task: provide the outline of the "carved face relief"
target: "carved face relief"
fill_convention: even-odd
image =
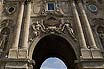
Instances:
[[[97,31],[101,39],[103,37],[104,39],[104,27],[100,26],[101,27],[98,27]]]
[[[97,30],[98,35],[100,39],[102,45],[104,48],[104,27],[100,26],[99,26]]]

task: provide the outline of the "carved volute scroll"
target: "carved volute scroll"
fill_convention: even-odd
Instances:
[[[35,35],[38,36],[40,31],[45,32],[45,30],[43,29],[45,29],[43,25],[41,25],[37,20],[37,22],[32,24],[32,29]]]

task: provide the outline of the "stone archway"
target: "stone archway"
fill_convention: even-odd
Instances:
[[[34,69],[39,69],[42,63],[49,57],[57,57],[61,59],[66,65],[68,69],[79,69],[75,67],[77,67],[77,66],[75,62],[75,60],[77,60],[76,54],[75,54],[74,50],[67,40],[59,36],[55,35],[50,35],[43,37],[41,40],[40,39],[36,45],[35,50],[34,48],[32,59],[35,60],[36,63],[34,67],[33,65]]]

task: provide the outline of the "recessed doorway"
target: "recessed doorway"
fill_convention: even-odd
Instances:
[[[55,35],[51,34],[53,35],[48,35],[44,37],[41,39],[40,40],[36,45],[34,50],[32,58],[36,63],[33,67],[35,68],[33,69],[40,69],[42,65],[42,62],[43,64],[46,59],[47,61],[47,58],[52,57],[56,57],[62,60],[65,64],[67,68],[68,69],[78,69],[76,65],[75,60],[77,60],[74,50],[68,41],[62,37]]]

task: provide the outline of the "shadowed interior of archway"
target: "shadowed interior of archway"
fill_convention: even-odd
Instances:
[[[75,63],[75,60],[77,60],[75,53],[72,47],[68,42],[67,40],[59,36],[53,35],[49,35],[47,36],[46,36],[39,41],[36,46],[34,50],[32,58],[33,58],[33,60],[37,63],[34,65],[34,69],[40,69],[41,66],[44,61],[48,58],[53,56],[54,57],[58,57],[59,58],[64,62],[68,69],[79,69],[75,67],[77,67]]]

